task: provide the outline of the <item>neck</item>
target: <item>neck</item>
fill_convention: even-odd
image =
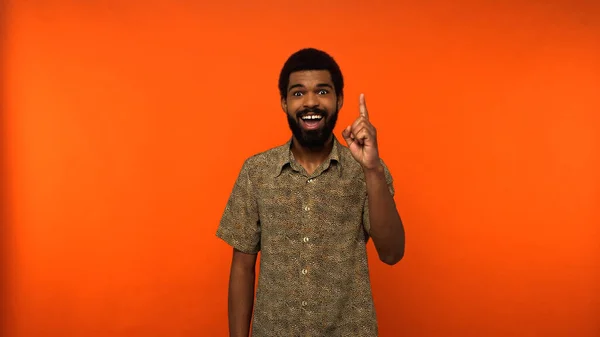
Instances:
[[[310,173],[325,161],[330,154],[333,147],[333,134],[324,144],[323,146],[310,148],[301,146],[295,137],[293,137],[292,146],[292,152],[296,161],[306,169]]]

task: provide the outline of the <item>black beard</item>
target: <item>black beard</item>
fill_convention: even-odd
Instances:
[[[295,138],[302,147],[312,149],[322,148],[330,138],[333,133],[338,117],[338,110],[331,114],[327,114],[326,111],[319,109],[306,109],[296,114],[296,118],[292,117],[288,112],[287,115],[288,124]],[[325,120],[325,124],[323,128],[315,130],[305,130],[300,126],[299,118],[309,112],[318,113],[322,115]]]

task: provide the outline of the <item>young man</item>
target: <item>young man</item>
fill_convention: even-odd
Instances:
[[[405,242],[404,229],[393,198],[394,190],[390,173],[379,156],[376,130],[370,122],[364,96],[360,96],[356,120],[341,133],[348,147],[341,145],[333,134],[338,114],[343,104],[343,76],[335,60],[325,52],[310,48],[301,50],[291,55],[282,68],[279,80],[281,103],[293,135],[287,143],[250,157],[244,162],[229,199],[217,231],[217,236],[233,247],[229,286],[229,321],[230,337],[248,337],[253,310],[252,337],[289,336],[341,336],[374,337],[379,334],[371,291],[366,251],[367,240],[372,238],[380,260],[392,266],[403,257]],[[261,254],[258,286],[254,305],[255,265],[259,250]]]

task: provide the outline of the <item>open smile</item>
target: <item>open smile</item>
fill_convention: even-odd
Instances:
[[[303,128],[307,130],[312,130],[320,128],[324,123],[324,116],[320,114],[316,113],[314,114],[309,114],[305,115],[300,118],[300,122]]]

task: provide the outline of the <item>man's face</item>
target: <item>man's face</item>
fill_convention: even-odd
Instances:
[[[295,138],[302,146],[310,148],[315,148],[323,146],[330,138],[337,121],[338,112],[342,105],[342,97],[337,97],[330,74],[327,70],[296,71],[290,75],[286,99],[282,99],[282,108],[286,112],[289,126]]]

